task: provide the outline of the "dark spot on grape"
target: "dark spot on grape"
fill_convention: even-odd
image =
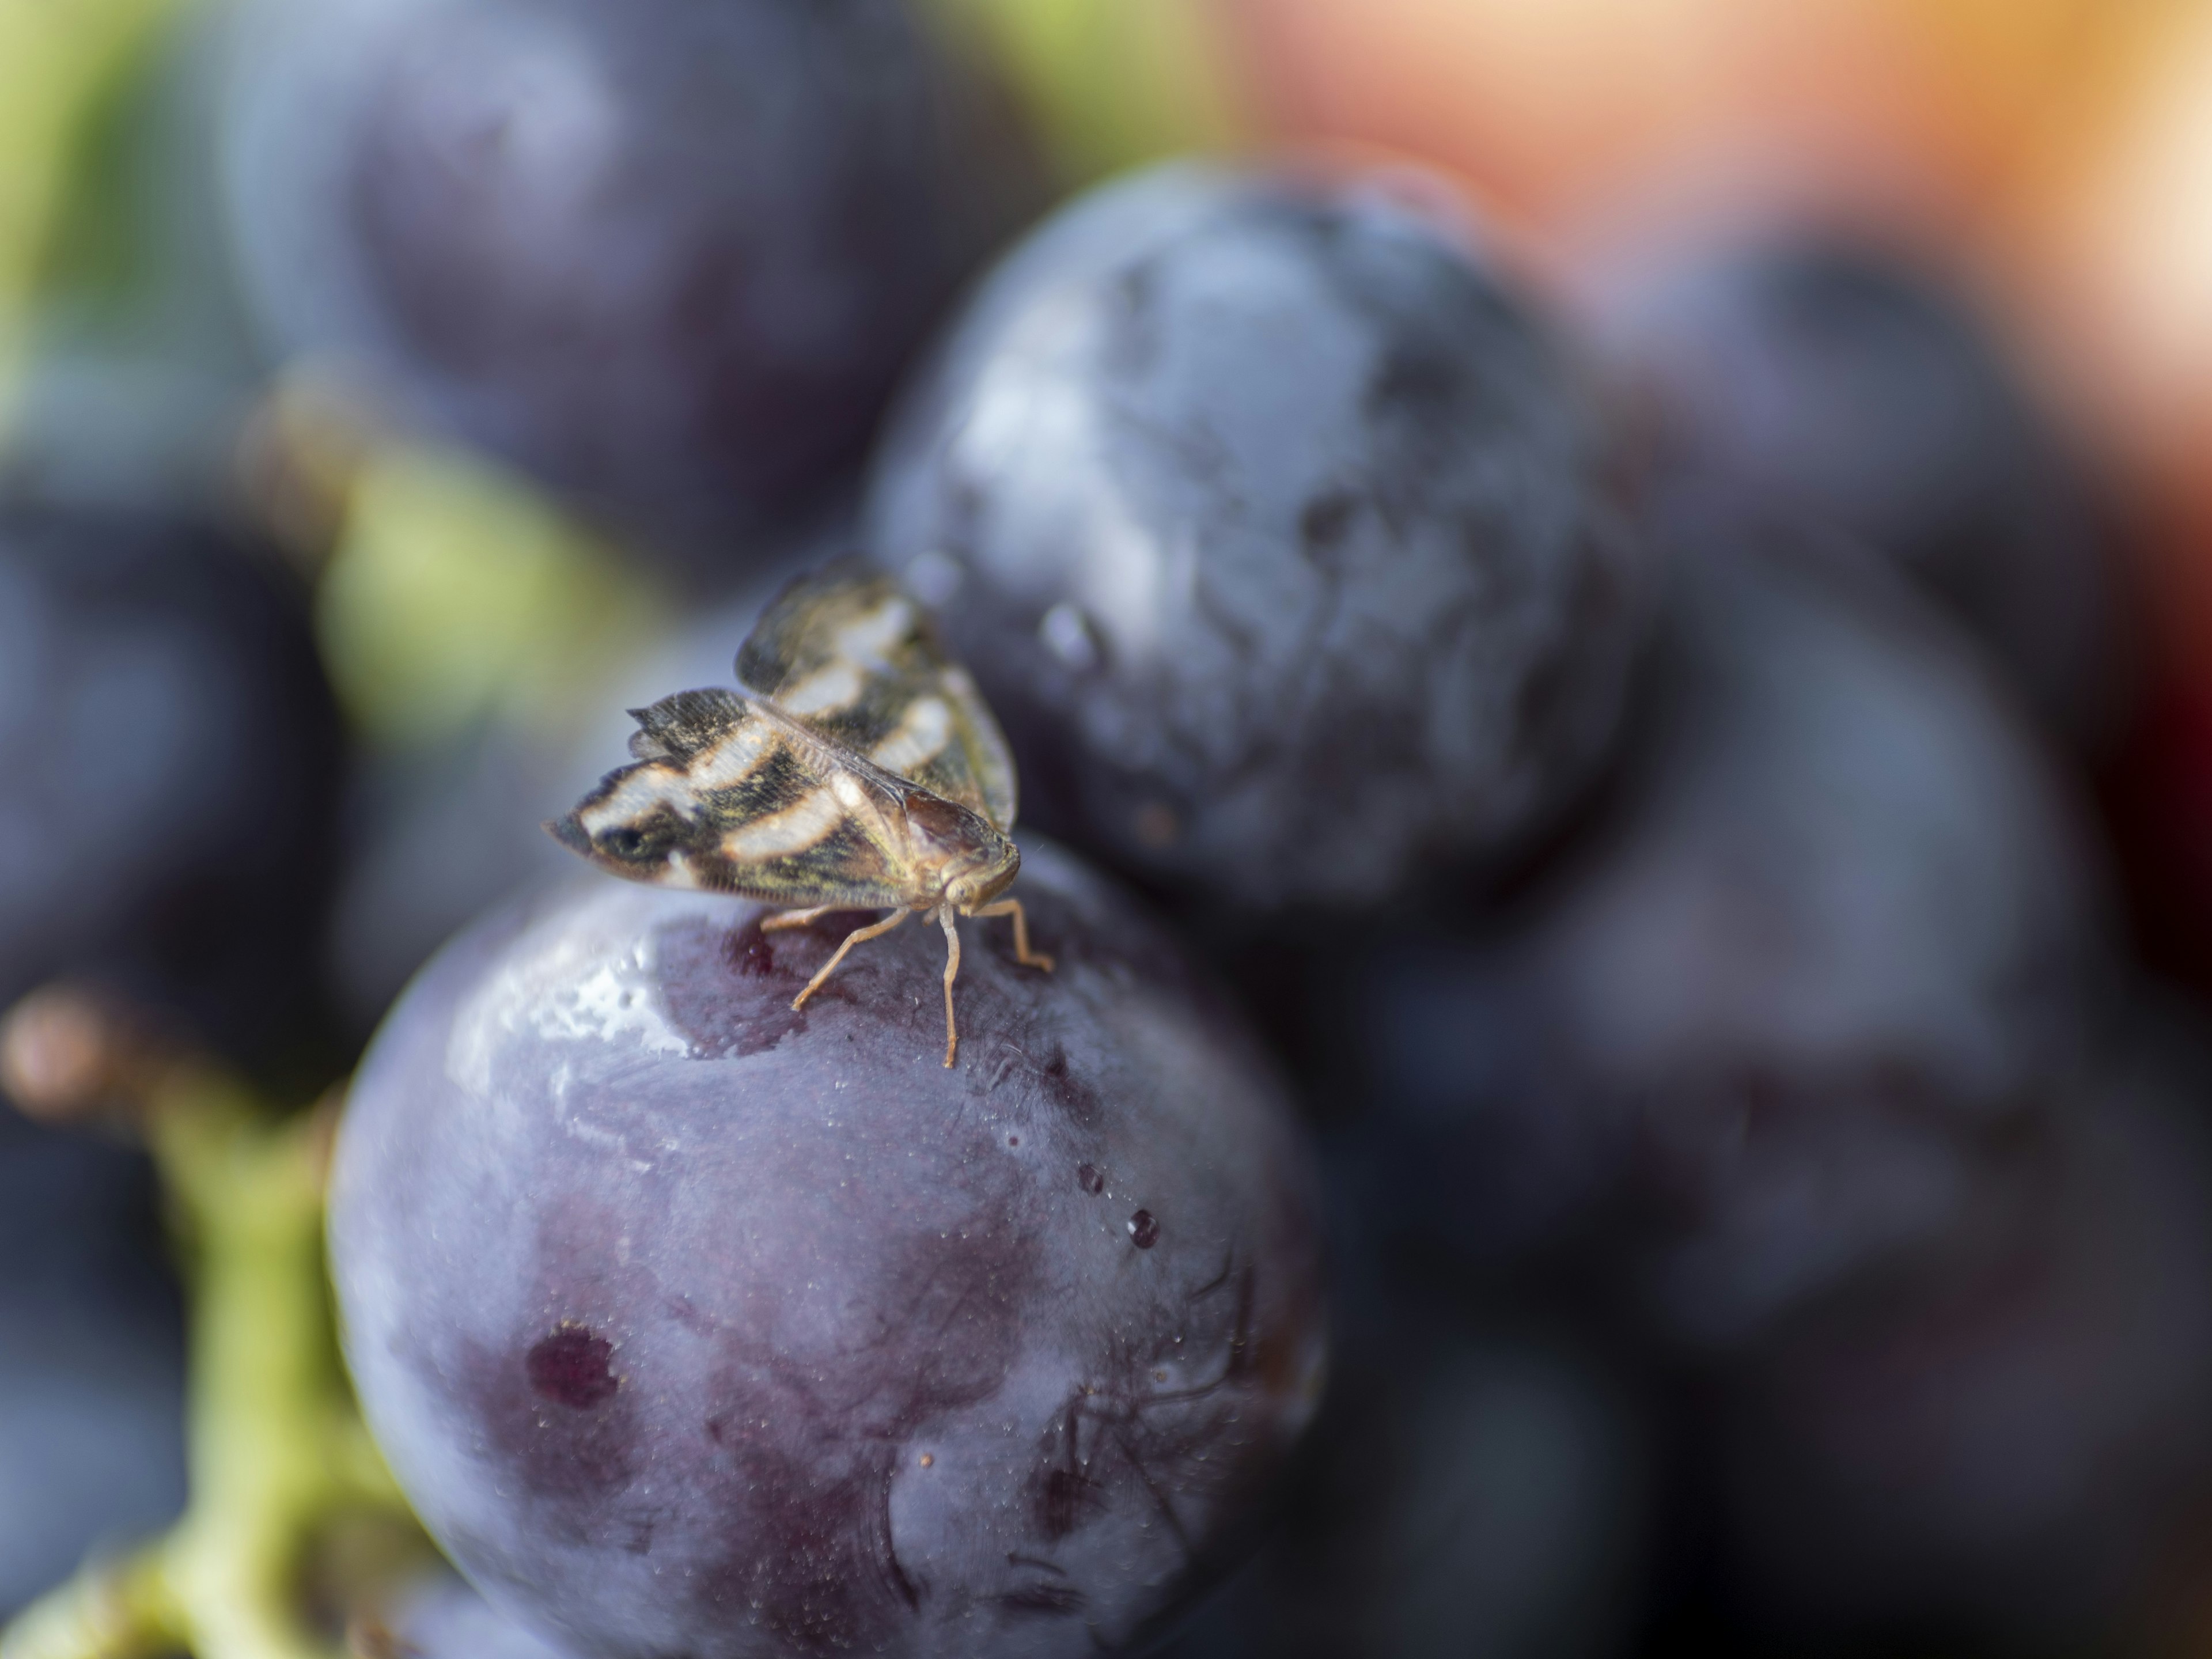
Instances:
[[[1299,523],[1301,540],[1310,555],[1332,555],[1342,543],[1358,506],[1356,498],[1344,490],[1332,490],[1311,500],[1301,514]]]
[[[1098,1095],[1089,1085],[1074,1075],[1064,1051],[1056,1050],[1041,1069],[1040,1074],[1048,1095],[1068,1119],[1081,1128],[1096,1127],[1099,1114]]]
[[[526,1355],[526,1368],[532,1391],[543,1398],[576,1410],[590,1410],[614,1396],[620,1385],[611,1369],[612,1344],[585,1328],[567,1325],[534,1345]]]
[[[1007,1144],[1010,1147],[1019,1146],[1019,1135],[1010,1134],[1007,1138]]]
[[[775,961],[773,949],[757,919],[729,936],[726,951],[726,959],[735,971],[750,977],[764,977],[775,972]]]
[[[808,1014],[788,1005],[804,978],[778,961],[774,945],[754,920],[732,933],[694,922],[671,928],[660,936],[661,981],[670,1020],[692,1044],[697,1058],[713,1060],[751,1054],[774,1048],[788,1036],[806,1030]]]
[[[1147,1210],[1139,1209],[1130,1218],[1127,1226],[1133,1244],[1139,1249],[1149,1249],[1158,1242],[1160,1233],[1160,1225],[1157,1218]]]
[[[455,1381],[484,1424],[488,1444],[512,1470],[520,1489],[539,1502],[533,1511],[548,1532],[578,1541],[606,1539],[617,1519],[606,1505],[606,1496],[628,1484],[636,1456],[635,1411],[629,1395],[613,1384],[610,1370],[605,1393],[591,1397],[590,1361],[580,1353],[541,1362],[538,1355],[550,1343],[559,1356],[565,1333],[556,1333],[520,1354],[479,1349],[469,1352]],[[551,1387],[574,1387],[570,1399],[550,1392],[540,1366]],[[578,1329],[576,1347],[599,1340]],[[589,1398],[586,1407],[574,1403],[577,1394]]]
[[[1104,1191],[1105,1181],[1102,1173],[1092,1164],[1085,1163],[1079,1165],[1077,1174],[1078,1183],[1085,1192],[1092,1195],[1097,1195]]]

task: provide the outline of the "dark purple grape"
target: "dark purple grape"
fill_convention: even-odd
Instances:
[[[1984,638],[2040,711],[2061,728],[2087,737],[2110,725],[2122,691],[2127,651],[2118,562],[2081,467],[2028,398],[1992,334],[1936,274],[1876,246],[1801,240],[1735,251],[1654,280],[1621,307],[1627,353],[1664,403],[1677,459],[1747,500],[1838,526],[1909,571]]]
[[[172,1012],[224,1052],[253,1060],[299,1047],[319,1007],[321,926],[334,857],[342,738],[300,602],[273,558],[207,527],[164,514],[20,503],[0,506],[0,1008],[57,975],[102,978],[143,1003]]]
[[[2102,884],[2065,796],[1964,641],[1880,568],[1769,527],[1685,514],[1671,532],[1681,558],[1667,636],[1655,662],[1639,752],[1605,813],[1487,939],[1401,941],[1376,954],[1348,1026],[1365,1042],[1378,1115],[1365,1130],[1381,1202],[1483,1263],[1584,1235],[1604,1216],[1623,1228],[1608,1257],[1676,1336],[1724,1344],[1944,1232],[1976,1182],[1984,1140],[2002,1134],[2043,1079],[2081,1062],[2106,963]]]
[[[2212,1473],[2212,1148],[2202,1113],[2212,1064],[2201,1042],[2152,1028],[2140,1032],[2083,1083],[2062,1088],[2005,1148],[1999,1169],[1933,1259],[1792,1328],[1786,1340],[1735,1382],[1721,1416],[1741,1595],[1765,1620],[1796,1632],[1960,1626],[2049,1650],[2110,1650],[2123,1621],[2142,1619],[2157,1577],[2178,1563],[2192,1510],[2199,1516]]]
[[[794,4],[788,0],[343,0],[329,5],[260,8],[243,25],[226,143],[232,221],[252,298],[275,345],[346,360],[415,419],[512,458],[589,507],[683,544],[698,562],[730,560],[729,532],[792,511],[859,456],[900,369],[959,281],[1027,202],[1025,150],[995,113],[994,93],[896,0]]]
[[[1389,1656],[1389,1659],[1531,1659],[1618,1651],[1641,1611],[1646,1475],[1640,1422],[1620,1379],[1568,1341],[1504,1326],[1486,1328],[1444,1298],[1414,1298],[1370,1286],[1400,1305],[1338,1345],[1342,1364],[1298,1472],[1256,1557],[1204,1603],[1157,1659],[1339,1659],[1346,1655]]]
[[[426,1522],[494,1602],[601,1655],[1081,1654],[1134,1640],[1224,1548],[1316,1403],[1322,1338],[1316,1243],[1303,1154],[1270,1068],[1154,928],[1061,854],[1032,848],[1018,888],[1054,973],[1018,967],[1006,936],[971,922],[957,994],[960,1065],[942,1066],[941,937],[913,927],[859,949],[801,1013],[789,1001],[859,916],[769,935],[745,902],[588,879],[482,926],[447,949],[397,1006],[358,1075],[334,1166],[331,1242],[351,1364],[371,1425]]]
[[[185,1503],[183,1329],[176,1288],[162,1265],[149,1171],[143,1157],[88,1139],[39,1127],[0,1107],[0,1620],[74,1571],[89,1555],[149,1538],[176,1516]]]
[[[1605,435],[1560,347],[1460,232],[1390,200],[1383,191],[1177,165],[1097,191],[1036,232],[989,278],[897,416],[874,465],[867,515],[872,550],[931,603],[1010,731],[1036,821],[1136,872],[1247,907],[1382,899],[1438,856],[1493,855],[1553,813],[1590,775],[1616,725],[1647,576],[1605,484]]]

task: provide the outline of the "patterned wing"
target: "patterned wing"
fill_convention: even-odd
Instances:
[[[743,647],[736,661],[738,678],[799,722],[866,757],[886,771],[970,809],[1003,830],[1012,826],[1018,805],[1014,769],[1004,736],[967,672],[946,654],[924,610],[886,578],[848,562],[793,582],[769,608]]]
[[[609,774],[570,815],[547,826],[557,839],[613,873],[657,884],[726,890],[782,907],[890,908],[908,886],[886,816],[896,817],[899,804],[884,782],[738,692],[715,689],[682,692],[633,714],[641,728],[630,739],[635,763]]]

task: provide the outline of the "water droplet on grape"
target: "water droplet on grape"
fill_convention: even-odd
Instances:
[[[1127,1224],[1132,1241],[1139,1249],[1149,1249],[1158,1242],[1160,1233],[1160,1223],[1149,1211],[1141,1209],[1133,1213]]]

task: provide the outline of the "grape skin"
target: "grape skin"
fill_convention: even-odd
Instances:
[[[2087,742],[2112,735],[2127,698],[2131,639],[2119,559],[2086,468],[2029,396],[1998,341],[1936,274],[1878,247],[1797,236],[1710,252],[1698,261],[1620,276],[1612,325],[1626,369],[1658,404],[1671,465],[1691,469],[1746,503],[1833,525],[1909,574],[1978,635],[2051,727]]]
[[[331,1246],[351,1364],[371,1425],[425,1521],[488,1595],[589,1654],[727,1659],[771,1654],[1053,1655],[1133,1642],[1223,1547],[1316,1401],[1322,1316],[1308,1175],[1277,1084],[1228,1013],[1124,902],[1060,854],[1035,849],[1018,889],[1059,968],[1048,976],[1014,965],[1007,939],[972,922],[959,989],[961,1066],[943,1068],[936,935],[910,927],[856,952],[802,1013],[787,1005],[841,930],[762,935],[743,901],[617,884],[597,876],[472,929],[431,965],[392,1013],[358,1076],[333,1170]],[[1158,1233],[1139,1250],[1130,1227],[1143,1211]]]
[[[1607,433],[1567,355],[1458,228],[1393,201],[1380,186],[1320,187],[1257,173],[1171,165],[1093,191],[1035,231],[992,273],[902,403],[872,466],[866,516],[871,551],[929,600],[1007,726],[1039,825],[1146,877],[1248,909],[1381,901],[1437,859],[1494,859],[1572,798],[1606,753],[1642,627],[1649,574],[1607,483]]]
[[[273,350],[337,362],[373,396],[432,432],[495,451],[708,579],[750,562],[745,533],[805,509],[859,459],[900,373],[968,270],[1026,212],[1035,187],[1031,155],[994,88],[895,0],[808,6],[751,0],[701,6],[681,0],[333,0],[328,5],[249,7],[234,29],[223,143],[229,223],[255,319]]]
[[[1368,1138],[1377,1194],[1469,1261],[1493,1265],[1585,1236],[1629,1199],[1634,1220],[1609,1259],[1662,1329],[1696,1345],[1740,1343],[1808,1299],[1941,1237],[1978,1179],[1982,1142],[2003,1136],[2040,1080],[2086,1062],[2112,969],[2107,892],[2075,807],[1972,650],[1893,576],[1826,541],[1705,505],[1669,511],[1678,579],[1635,758],[1607,811],[1487,938],[1401,945],[1379,959],[1358,1019],[1380,1116]]]

